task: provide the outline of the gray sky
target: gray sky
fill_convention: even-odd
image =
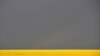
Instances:
[[[98,29],[97,25],[98,13],[98,7],[97,0],[0,0],[0,46],[1,50],[3,48],[98,48],[100,47],[98,37],[100,36],[97,36],[98,33],[96,29]]]

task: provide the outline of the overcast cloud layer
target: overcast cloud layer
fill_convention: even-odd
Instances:
[[[98,25],[99,25],[98,21],[99,17],[99,0],[0,0],[0,46],[1,50],[3,48],[100,48],[99,40],[97,39],[100,39],[99,36],[99,29]]]

